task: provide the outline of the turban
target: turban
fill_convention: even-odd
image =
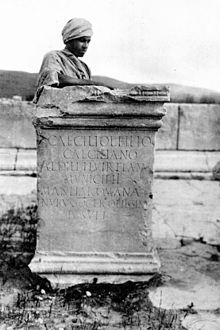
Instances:
[[[67,43],[68,41],[82,37],[91,37],[93,33],[91,23],[86,20],[82,18],[73,18],[67,22],[62,31],[62,35],[64,43]]]

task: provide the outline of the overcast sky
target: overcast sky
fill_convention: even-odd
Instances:
[[[93,23],[94,34],[89,49],[83,59],[89,66],[94,74],[104,75],[130,82],[157,83],[179,83],[194,86],[204,87],[220,91],[220,0],[67,0],[0,0],[0,38],[1,42],[0,63],[0,70],[15,70],[31,72],[38,72],[44,54],[51,50],[63,48],[61,33],[62,28],[69,19],[75,17],[85,17]]]

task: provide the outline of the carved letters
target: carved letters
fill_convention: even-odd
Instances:
[[[153,143],[149,135],[142,133],[135,135],[129,135],[117,134],[107,135],[103,133],[92,135],[91,131],[87,134],[78,134],[75,132],[69,132],[49,131],[40,134],[46,134],[41,147],[41,155],[40,160],[38,165],[39,173],[44,173],[43,177],[49,178],[41,183],[39,193],[39,202],[42,207],[47,207],[56,209],[60,212],[65,209],[69,217],[76,215],[82,219],[88,215],[89,209],[93,217],[101,219],[106,217],[105,209],[116,209],[133,210],[147,205],[148,191],[148,182],[145,180],[146,176],[148,181],[152,174],[151,165],[146,163],[146,155],[153,147]],[[45,157],[41,157],[45,153]]]
[[[100,136],[96,135],[80,135],[70,134],[64,135],[54,134],[47,137],[48,144],[52,146],[75,147],[114,147],[121,148],[119,147],[127,148],[125,147],[134,148],[138,148],[142,146],[147,146],[151,141],[148,135],[140,136],[135,136],[131,135],[129,136],[125,135],[113,136],[115,135],[110,136],[104,135]]]

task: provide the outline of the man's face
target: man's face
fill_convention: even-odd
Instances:
[[[88,48],[89,44],[91,40],[91,37],[82,37],[68,41],[66,45],[69,51],[70,51],[77,57],[83,57]]]

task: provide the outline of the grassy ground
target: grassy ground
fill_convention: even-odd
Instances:
[[[154,307],[148,297],[148,291],[150,287],[161,284],[161,275],[156,275],[148,282],[128,282],[121,284],[99,283],[94,279],[93,283],[86,283],[73,286],[62,290],[56,289],[47,291],[43,289],[39,291],[35,290],[31,290],[24,292],[18,291],[12,305],[3,305],[0,315],[0,329],[63,329],[67,330],[74,329],[137,329],[160,330],[183,330],[181,323],[180,318],[193,311],[189,308],[180,311],[170,310]]]

